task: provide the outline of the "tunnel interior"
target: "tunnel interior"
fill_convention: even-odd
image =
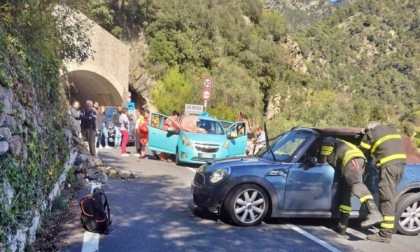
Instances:
[[[77,70],[68,73],[67,76],[68,82],[70,85],[68,87],[67,93],[70,103],[71,103],[75,100],[79,101],[82,106],[87,100],[98,101],[100,105],[109,106],[116,106],[123,103],[122,98],[117,90],[114,86],[109,80],[102,76],[96,73],[90,71],[82,70]]]

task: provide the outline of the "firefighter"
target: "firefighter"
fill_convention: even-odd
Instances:
[[[362,179],[366,164],[366,159],[362,151],[352,144],[343,140],[331,137],[327,137],[323,141],[321,148],[320,158],[322,163],[328,162],[336,171],[341,172],[341,177],[339,183],[339,190],[341,203],[339,207],[340,217],[338,225],[333,230],[342,235],[345,235],[351,210],[351,195],[352,193],[357,196],[362,204],[365,204],[369,212],[365,225],[371,226],[383,221],[382,215],[380,213],[377,208],[372,195],[364,183]]]
[[[367,155],[370,155],[374,157],[376,166],[380,170],[379,175],[379,184],[380,208],[384,221],[380,224],[380,229],[378,233],[368,235],[366,239],[379,242],[390,243],[394,227],[395,217],[395,208],[396,188],[402,177],[404,166],[407,158],[401,136],[395,127],[382,125],[377,122],[369,122],[366,128],[360,145],[362,149],[366,151]]]

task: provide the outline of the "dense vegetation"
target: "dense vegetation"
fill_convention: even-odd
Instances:
[[[63,60],[84,60],[88,55],[89,42],[83,35],[80,26],[68,22],[69,15],[68,10],[62,10],[53,14],[53,8],[59,1],[24,1],[11,0],[0,2],[0,87],[13,90],[13,113],[4,111],[4,104],[0,104],[0,116],[3,120],[1,127],[7,127],[11,132],[13,137],[22,141],[22,152],[17,156],[11,151],[0,157],[0,210],[1,222],[0,251],[2,244],[6,244],[7,234],[23,226],[31,223],[35,209],[44,210],[41,203],[51,191],[63,169],[63,165],[68,155],[68,151],[63,132],[63,128],[66,124],[66,112],[67,106],[63,87],[60,83],[60,71]],[[16,195],[5,195],[4,183],[8,183],[14,191]],[[0,136],[0,140],[4,140],[4,136]]]
[[[326,18],[323,11],[319,11],[325,18],[320,22],[300,25],[308,28],[296,33],[289,30],[290,20],[283,19],[280,9],[275,7],[276,1],[267,1],[268,7],[258,0],[229,1],[213,0],[128,0],[123,1],[95,0],[89,2],[87,14],[117,36],[126,40],[135,40],[140,33],[145,35],[149,46],[148,69],[159,80],[152,90],[154,105],[165,114],[175,108],[181,110],[184,103],[200,103],[201,80],[205,76],[212,76],[215,82],[208,110],[219,118],[234,119],[240,110],[251,116],[253,125],[261,124],[263,112],[270,112],[269,125],[274,134],[296,125],[325,126],[338,125],[361,126],[373,119],[396,124],[411,134],[419,123],[419,45],[419,23],[414,2],[393,0],[377,1],[368,0],[348,1],[339,8],[329,8],[327,14],[334,12]],[[286,41],[297,41],[307,71],[296,71],[290,59],[290,49]],[[293,5],[305,7],[310,1],[290,1]]]

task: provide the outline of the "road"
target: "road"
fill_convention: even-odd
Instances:
[[[62,250],[70,252],[115,251],[244,251],[379,251],[420,251],[420,236],[410,236],[394,235],[391,244],[376,243],[365,240],[366,234],[377,231],[373,228],[369,230],[364,230],[354,227],[349,230],[349,236],[341,236],[337,234],[328,227],[330,222],[322,219],[277,219],[269,220],[258,227],[244,228],[232,226],[217,220],[217,216],[209,214],[205,216],[194,216],[190,185],[197,167],[177,166],[173,163],[169,163],[151,159],[143,159],[139,161],[135,156],[121,157],[118,149],[100,149],[99,155],[107,166],[115,166],[125,170],[132,171],[140,174],[140,179],[127,181],[120,179],[112,179],[104,187],[110,203],[114,231],[109,235],[99,235],[86,232],[81,228],[78,218],[68,225],[62,236],[66,243]],[[87,188],[80,192],[80,198],[91,190]],[[133,153],[135,147],[128,147]]]

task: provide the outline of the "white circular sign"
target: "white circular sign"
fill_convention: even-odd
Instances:
[[[202,95],[202,99],[205,101],[209,100],[211,96],[211,94],[210,90],[203,90]]]
[[[208,89],[210,89],[211,88],[213,84],[213,80],[211,78],[207,77],[205,79],[204,77],[203,84],[203,88]]]

